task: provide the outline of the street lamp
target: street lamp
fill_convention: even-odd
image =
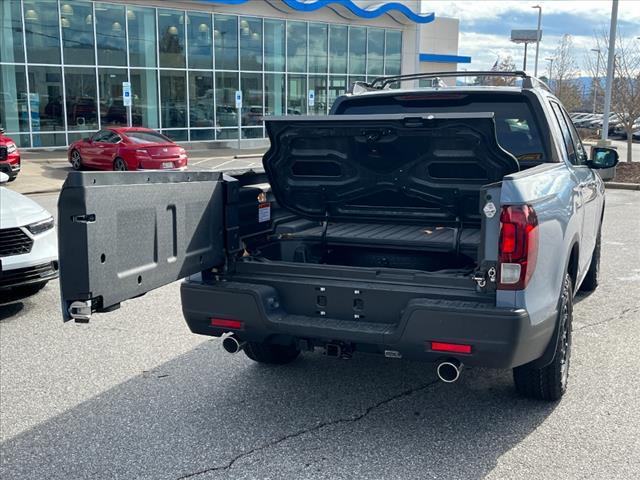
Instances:
[[[599,85],[599,79],[598,81],[599,73],[599,68],[600,56],[601,52],[599,48],[595,48],[590,50],[597,53],[597,62],[595,76],[593,83],[593,90],[594,88],[593,97],[593,109],[592,113],[595,114],[596,108],[596,99],[597,91],[596,82],[598,82],[598,87]]]
[[[554,57],[546,57],[545,60],[547,60],[549,63],[549,86],[551,89],[552,73],[552,67],[554,59]]]
[[[539,49],[539,45],[541,33],[541,13],[542,9],[541,6],[537,5],[536,6],[532,6],[532,8],[537,9],[538,9],[538,20],[537,27],[536,48],[535,63],[534,72],[534,76],[537,77],[538,63]]]

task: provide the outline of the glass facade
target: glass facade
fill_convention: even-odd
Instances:
[[[24,147],[64,146],[107,126],[147,126],[179,141],[208,141],[238,139],[264,138],[263,117],[267,115],[326,115],[334,100],[347,91],[350,82],[401,73],[402,30],[251,16],[84,0],[0,0],[0,125]],[[123,81],[132,85],[132,106],[129,112],[122,100]],[[235,105],[235,93],[242,90],[243,106],[239,112]]]

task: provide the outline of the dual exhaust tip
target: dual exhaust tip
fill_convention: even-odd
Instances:
[[[437,377],[442,381],[446,383],[454,383],[459,379],[462,368],[462,363],[458,360],[454,358],[450,358],[438,363],[436,369]],[[240,352],[244,347],[246,342],[239,341],[233,334],[224,338],[222,342],[222,346],[226,352],[233,354]]]

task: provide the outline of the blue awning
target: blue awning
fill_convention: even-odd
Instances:
[[[427,62],[450,63],[471,63],[471,57],[469,56],[448,55],[442,54],[438,54],[420,53],[419,58],[420,62]]]

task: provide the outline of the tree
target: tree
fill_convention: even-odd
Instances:
[[[515,86],[516,82],[516,78],[507,76],[503,77],[497,76],[477,76],[475,82],[476,85],[505,86]],[[512,72],[516,70],[516,66],[511,55],[503,58],[499,56],[492,68],[491,71]]]
[[[568,111],[573,111],[581,107],[583,102],[581,90],[576,79],[577,79],[579,70],[575,58],[573,46],[573,41],[571,35],[565,33],[562,37],[555,51],[553,58],[552,87],[556,96],[563,104]]]
[[[632,146],[634,126],[640,117],[640,48],[636,39],[627,37],[620,31],[616,39],[614,70],[614,76],[612,90],[611,112],[615,113],[617,119],[622,126],[627,136],[627,161],[632,162]],[[608,57],[608,48],[609,40],[607,31],[603,29],[600,33],[594,35],[596,47],[601,52],[600,73],[601,77],[606,77],[606,61]],[[587,62],[590,70],[595,73],[595,61]],[[599,83],[604,87],[604,80],[601,82],[594,82],[597,88]],[[602,100],[604,96],[603,90],[600,94]]]

